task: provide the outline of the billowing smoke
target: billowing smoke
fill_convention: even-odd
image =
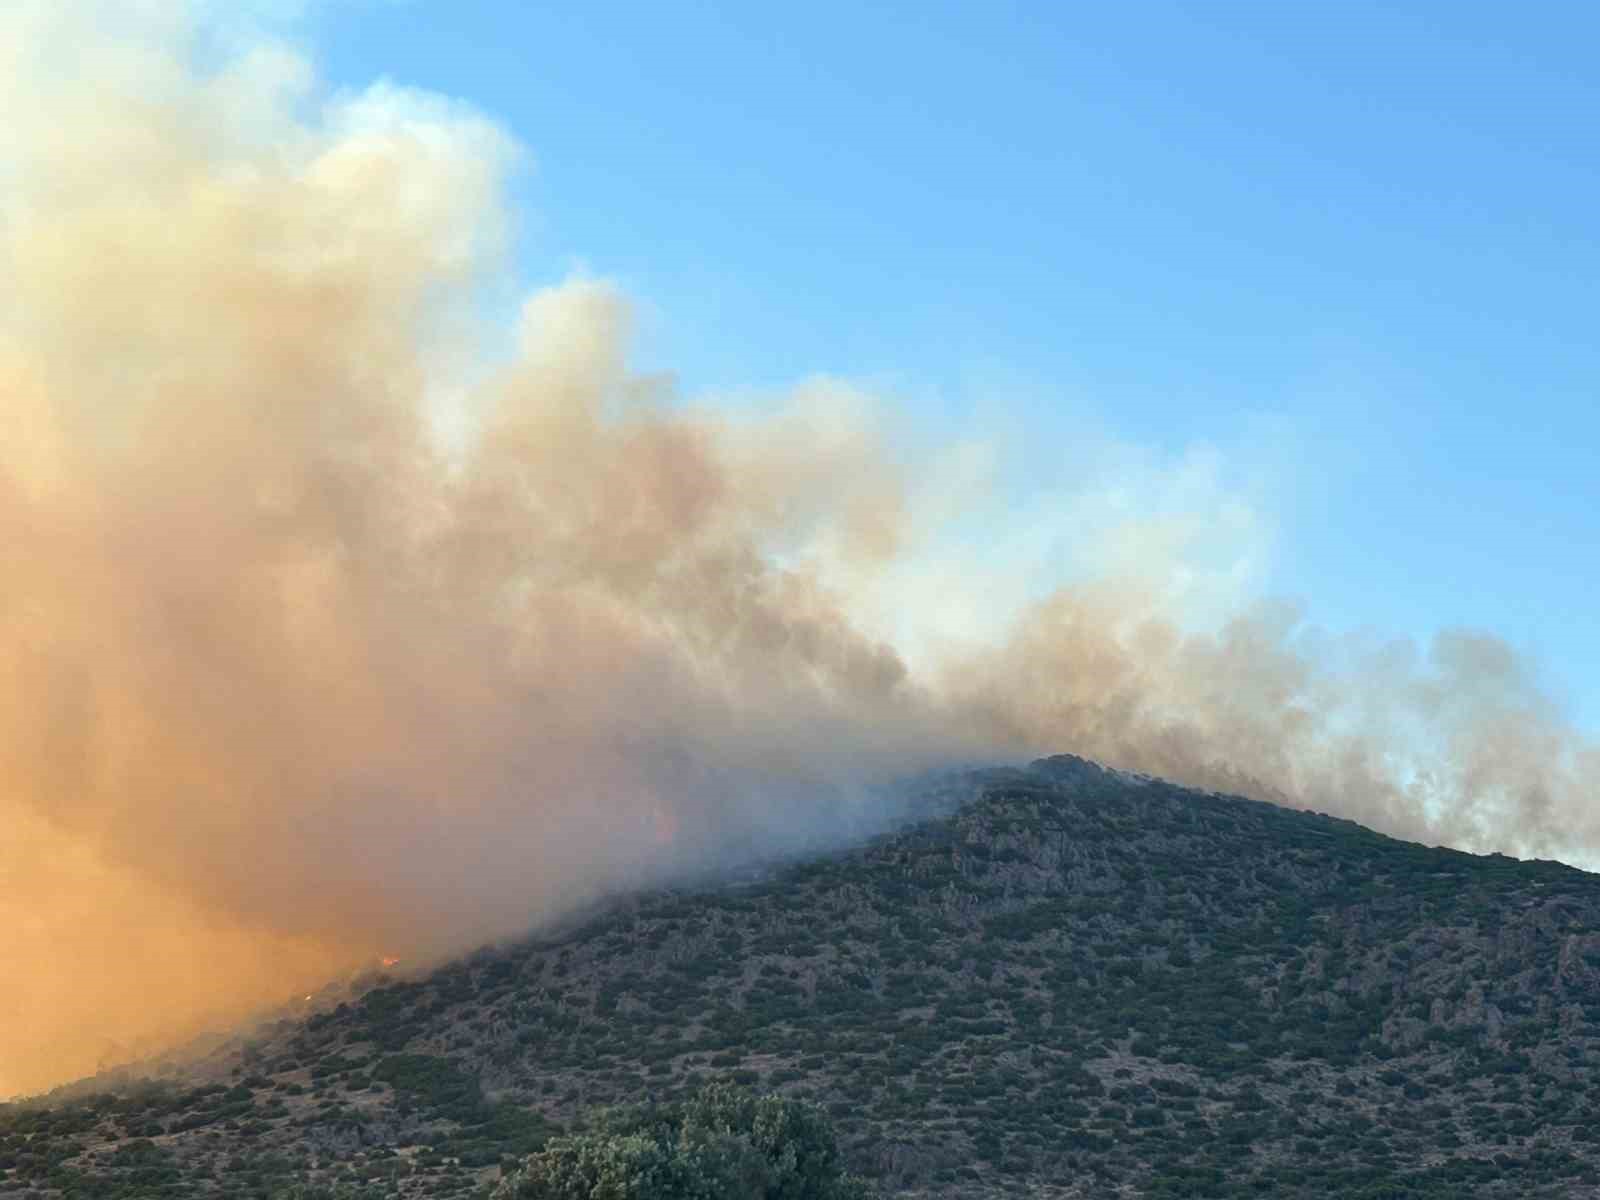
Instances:
[[[1120,766],[1340,812],[1412,838],[1582,857],[1600,841],[1586,806],[1600,762],[1495,638],[1453,633],[1428,650],[1321,638],[1292,611],[1248,602],[1248,565],[1266,522],[1218,484],[1202,451],[1171,465],[1110,454],[1051,499],[1033,534],[1000,527],[992,448],[973,442],[920,458],[898,447],[884,408],[845,384],[814,380],[752,415],[695,405],[628,367],[628,304],[605,282],[577,278],[532,294],[513,321],[496,319],[509,228],[502,183],[519,152],[502,130],[458,105],[390,85],[328,97],[300,58],[275,44],[211,38],[198,53],[194,15],[175,1],[85,7],[24,0],[0,18],[0,776],[0,1091],[40,1088],[298,990],[382,952],[424,959],[517,931],[623,886],[849,837],[879,821],[872,784],[946,762],[1074,750]],[[1195,571],[1191,553],[1220,529],[1242,547],[1224,569]]]

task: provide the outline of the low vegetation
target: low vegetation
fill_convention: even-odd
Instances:
[[[660,1131],[597,1134],[584,1115],[608,1105],[692,1106],[712,1079],[810,1104],[836,1126],[842,1162],[889,1194],[1210,1197],[1591,1196],[1600,1188],[1600,878],[1555,864],[1472,856],[1400,842],[1333,818],[1172,787],[1065,758],[964,776],[928,790],[922,820],[849,854],[785,867],[751,883],[636,897],[556,937],[481,952],[423,977],[387,980],[309,1019],[286,1020],[172,1080],[101,1080],[78,1094],[0,1108],[0,1192],[48,1197],[298,1197],[547,1195],[514,1189],[621,1154],[641,1164],[670,1160],[682,1147]]]
[[[595,1130],[557,1137],[507,1176],[493,1194],[496,1200],[871,1200],[871,1188],[845,1171],[831,1123],[816,1106],[771,1094],[756,1097],[725,1083],[711,1082],[682,1104],[614,1109],[600,1113]]]

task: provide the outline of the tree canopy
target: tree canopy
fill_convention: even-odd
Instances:
[[[708,1084],[683,1104],[603,1110],[588,1132],[556,1137],[501,1184],[495,1200],[864,1200],[872,1194],[866,1183],[846,1173],[831,1123],[817,1106],[772,1094],[757,1096],[720,1081]]]

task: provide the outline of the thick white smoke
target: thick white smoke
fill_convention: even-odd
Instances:
[[[518,154],[507,134],[462,106],[386,84],[354,96],[327,96],[301,57],[262,41],[197,66],[195,13],[179,4],[69,5],[26,2],[0,22],[0,673],[0,964],[0,1091],[38,1088],[281,996],[381,951],[426,958],[519,930],[610,890],[736,858],[836,840],[873,823],[868,784],[946,761],[1072,749],[1123,766],[1343,812],[1410,836],[1526,852],[1584,854],[1600,839],[1588,810],[1600,759],[1542,699],[1523,665],[1492,637],[1453,633],[1428,650],[1317,641],[1292,611],[1244,604],[1218,622],[1266,522],[1217,483],[1204,454],[1063,490],[1035,534],[993,525],[989,450],[963,444],[910,467],[873,399],[835,381],[809,382],[760,417],[696,407],[627,368],[629,305],[605,282],[578,278],[531,295],[511,340],[481,317],[483,288],[505,268],[504,175]],[[1220,529],[1243,549],[1215,577],[1187,574],[1186,554]],[[1023,567],[1065,563],[1071,582],[1052,590]]]

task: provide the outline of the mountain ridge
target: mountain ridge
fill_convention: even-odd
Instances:
[[[56,1195],[280,1195],[293,1186],[439,1197],[487,1192],[503,1168],[596,1105],[681,1095],[710,1075],[818,1100],[832,1113],[853,1166],[905,1195],[1282,1196],[1591,1195],[1600,1183],[1600,1143],[1589,1139],[1600,1092],[1600,878],[1565,866],[1416,846],[1329,816],[1202,792],[1061,755],[1021,767],[982,768],[924,783],[908,824],[844,852],[774,867],[746,883],[668,889],[625,898],[550,935],[481,950],[418,978],[389,978],[318,1014],[275,1022],[166,1084],[120,1085],[117,1096],[0,1109],[0,1190]]]

